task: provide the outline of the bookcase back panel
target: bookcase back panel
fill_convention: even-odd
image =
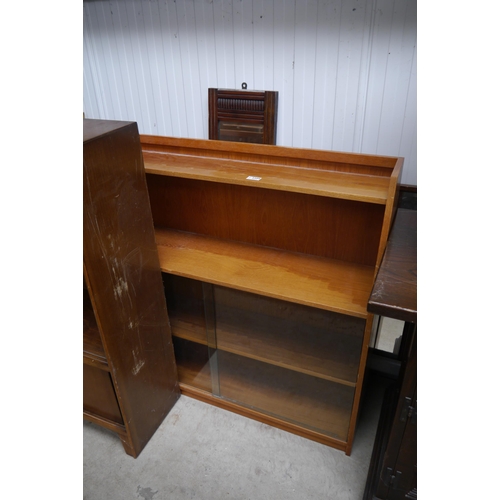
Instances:
[[[375,265],[384,213],[384,206],[284,191],[274,190],[148,174],[148,187],[155,226],[169,228],[237,241],[367,265]]]

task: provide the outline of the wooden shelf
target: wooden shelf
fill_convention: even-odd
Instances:
[[[206,329],[204,325],[202,325],[185,314],[174,312],[176,313],[170,313],[170,321],[172,333],[175,337],[202,344],[207,345],[207,340]]]
[[[178,369],[179,383],[189,387],[193,387],[211,394],[212,387],[208,369],[208,365],[200,369],[196,364],[179,362]]]
[[[156,238],[161,269],[165,272],[223,286],[362,318],[367,316],[366,306],[371,290],[375,271],[373,267],[349,263],[318,257],[293,253],[173,230],[156,228]]]
[[[356,174],[322,169],[302,168],[295,166],[265,164],[256,162],[234,160],[225,158],[199,157],[169,153],[159,153],[143,151],[144,162],[146,173],[167,176],[249,186],[268,189],[287,191],[378,204],[386,204],[390,177],[373,175]]]

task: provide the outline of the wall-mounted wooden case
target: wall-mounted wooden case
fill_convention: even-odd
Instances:
[[[208,92],[209,114],[209,139],[264,144],[276,144],[278,105],[278,91],[255,91],[209,88]]]

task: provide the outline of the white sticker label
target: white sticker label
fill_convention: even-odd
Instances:
[[[249,180],[253,180],[257,181],[261,180],[261,177],[249,176],[245,179]]]

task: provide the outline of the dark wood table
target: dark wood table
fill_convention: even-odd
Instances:
[[[399,209],[390,234],[385,254],[375,281],[368,305],[368,311],[375,314],[404,321],[405,324],[400,352],[401,367],[398,382],[386,395],[380,419],[365,490],[364,500],[382,499],[392,500],[417,498],[417,427],[416,423],[417,383],[417,216],[417,210]]]
[[[399,209],[396,214],[395,220],[388,241],[385,254],[374,285],[368,304],[368,312],[416,324],[417,318],[417,210]]]

